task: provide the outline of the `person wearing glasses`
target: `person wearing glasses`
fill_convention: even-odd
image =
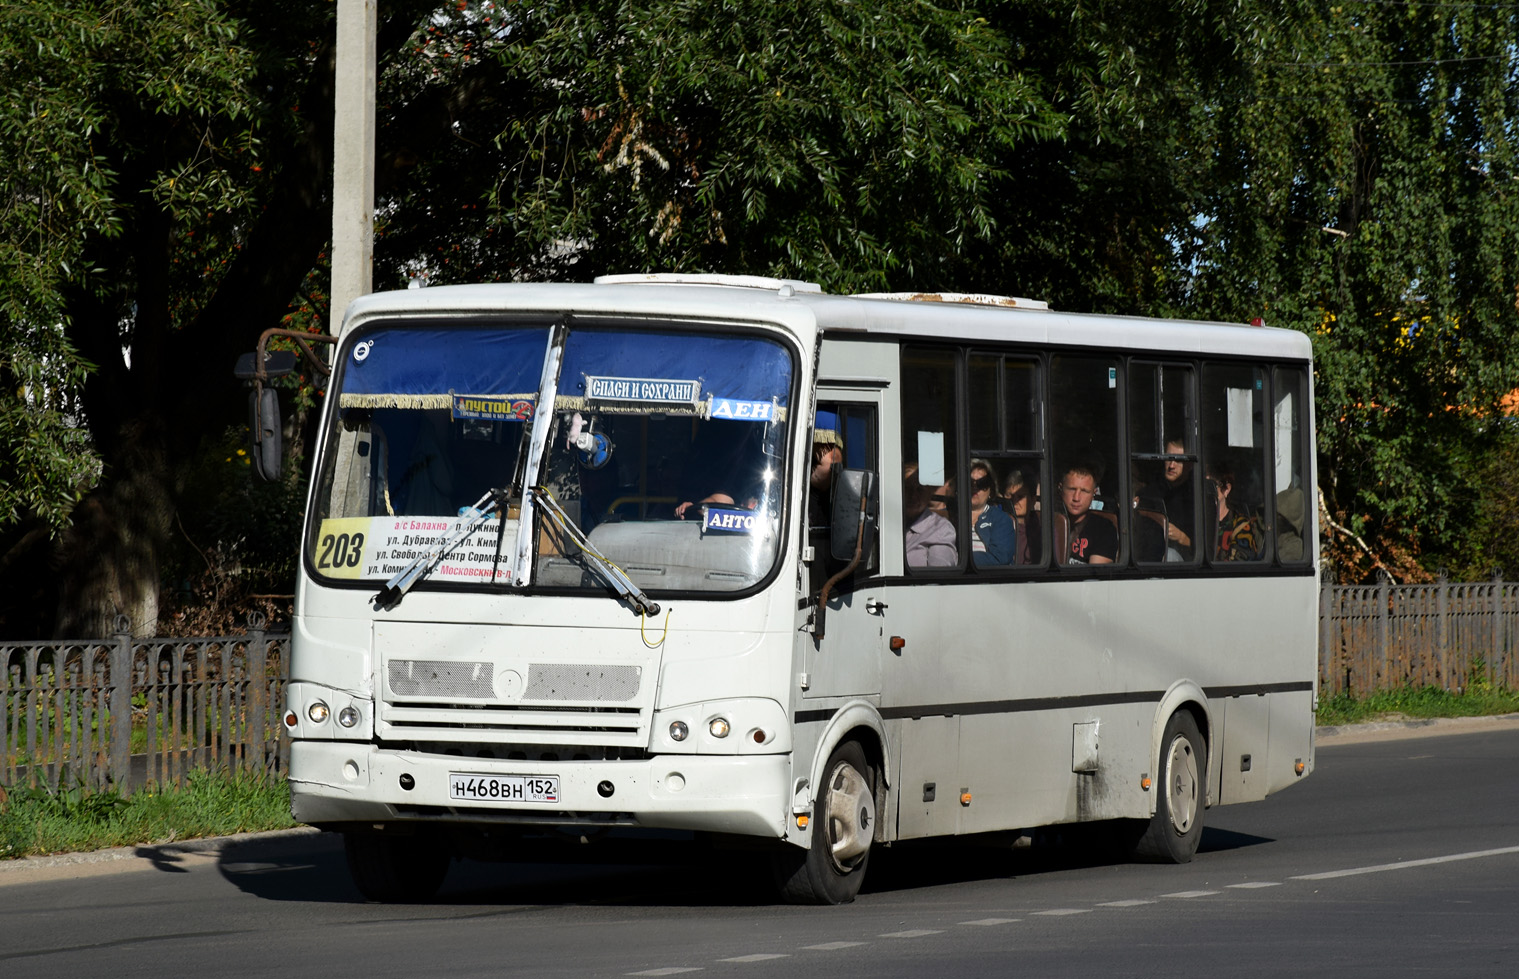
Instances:
[[[1091,507],[1096,494],[1096,477],[1090,469],[1080,465],[1067,468],[1059,489],[1069,523],[1067,564],[1112,564],[1117,558],[1119,540],[1116,527],[1106,519],[1092,512]]]
[[[979,458],[971,459],[969,472],[972,533],[971,543],[973,563],[977,566],[1003,566],[1012,564],[1017,551],[1016,531],[1011,516],[993,502],[997,494],[998,480],[990,462]]]

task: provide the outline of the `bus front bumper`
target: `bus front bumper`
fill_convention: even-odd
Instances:
[[[458,823],[515,823],[527,826],[591,827],[617,825],[715,832],[785,839],[791,810],[791,766],[788,754],[732,756],[706,755],[663,755],[635,761],[544,760],[540,761],[490,759],[381,749],[365,743],[297,740],[292,743],[289,774],[294,818],[315,825],[407,821]],[[466,801],[449,798],[452,774],[479,776],[558,777],[558,794],[555,802],[521,803]]]

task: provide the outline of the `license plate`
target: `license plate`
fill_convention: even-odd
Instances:
[[[559,775],[493,775],[469,773],[449,773],[449,793],[452,800],[480,802],[535,803],[542,804],[558,803],[559,799]]]

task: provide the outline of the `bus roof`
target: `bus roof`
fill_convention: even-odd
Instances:
[[[740,320],[780,325],[804,340],[817,331],[839,337],[865,335],[924,338],[931,340],[1008,343],[1309,360],[1312,346],[1307,335],[1288,329],[1188,320],[1055,311],[1034,300],[966,294],[877,294],[846,296],[825,294],[813,283],[756,276],[642,274],[603,277],[593,284],[511,283],[431,287],[368,294],[351,303],[344,321],[344,332],[365,320],[388,315],[434,317],[521,312],[656,316],[709,320]]]

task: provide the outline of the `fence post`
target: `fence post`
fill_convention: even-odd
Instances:
[[[1326,695],[1326,685],[1331,689],[1336,678],[1333,672],[1337,664],[1336,647],[1332,640],[1332,618],[1334,583],[1321,580],[1319,598],[1319,618],[1318,639],[1320,683],[1320,696]]]
[[[268,775],[270,767],[266,742],[267,686],[267,645],[263,629],[268,619],[263,612],[255,610],[247,615],[250,632],[245,661],[245,670],[248,686],[248,695],[245,701],[248,714],[248,741],[244,763],[251,766],[255,761],[258,766],[257,777],[262,778]]]
[[[1497,687],[1498,683],[1498,660],[1504,650],[1504,629],[1502,568],[1494,567],[1492,571],[1492,654],[1486,658],[1486,671],[1489,688]]]
[[[1389,627],[1390,575],[1384,570],[1379,569],[1377,592],[1377,633],[1378,641],[1377,650],[1381,666],[1383,686],[1388,685],[1389,660],[1390,656]],[[1374,681],[1368,688],[1368,692],[1377,688]]]
[[[130,619],[124,615],[116,615],[114,622],[115,631],[110,670],[109,709],[110,724],[109,775],[112,786],[122,797],[131,793],[132,674],[133,662],[132,633]]]
[[[1457,686],[1453,684],[1449,669],[1448,612],[1448,595],[1449,583],[1446,569],[1440,568],[1437,579],[1436,601],[1438,618],[1436,625],[1436,644],[1438,655],[1440,686],[1447,691],[1457,692]]]

